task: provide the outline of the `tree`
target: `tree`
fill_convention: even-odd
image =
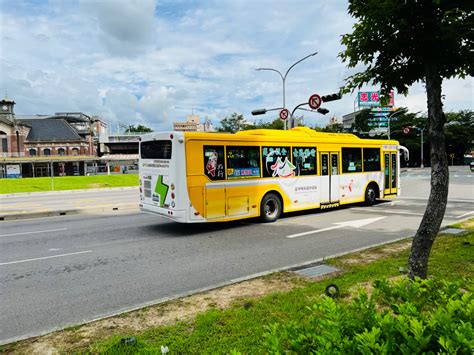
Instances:
[[[283,122],[280,118],[276,118],[271,122],[267,122],[259,121],[259,122],[255,124],[255,128],[258,129],[276,129],[283,130],[284,128],[284,120]]]
[[[221,127],[217,129],[220,132],[227,132],[234,133],[241,130],[251,129],[255,127],[254,126],[246,120],[242,114],[240,114],[233,112],[230,117],[225,117],[221,122]]]
[[[341,123],[332,123],[334,124],[329,124],[321,130],[324,132],[333,133],[342,133],[344,130],[343,124]]]
[[[372,118],[371,109],[362,109],[356,116],[351,128],[352,131],[356,131],[360,133],[366,133],[370,131],[369,121]]]
[[[387,97],[390,90],[395,87],[399,93],[407,94],[408,88],[413,84],[420,81],[425,84],[427,97],[431,166],[431,190],[426,209],[413,241],[408,262],[408,274],[410,278],[418,277],[427,278],[429,254],[443,219],[447,203],[449,176],[445,144],[444,126],[446,118],[442,108],[442,83],[445,78],[472,76],[474,61],[474,22],[473,1],[469,0],[452,1],[448,0],[349,0],[348,12],[359,21],[353,27],[353,32],[342,36],[341,43],[346,47],[339,56],[353,68],[360,64],[365,65],[366,69],[346,78],[345,92],[353,91],[365,84],[380,85],[383,97]]]
[[[446,125],[446,143],[448,155],[454,154],[453,163],[464,164],[464,155],[472,149],[472,142],[474,139],[474,111],[468,110],[457,112],[452,112],[446,113],[447,122]]]
[[[129,125],[125,132],[128,133],[148,133],[153,132],[153,129],[152,129],[141,124],[139,124],[139,125],[135,127],[135,125]]]

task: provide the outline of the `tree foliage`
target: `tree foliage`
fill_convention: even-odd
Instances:
[[[153,132],[153,129],[152,129],[141,124],[136,125],[138,126],[133,125],[129,125],[125,132],[128,133],[148,133]]]
[[[333,133],[342,133],[344,129],[343,128],[343,124],[341,123],[335,123],[333,124],[329,124],[321,130],[324,132]]]
[[[341,42],[346,48],[340,55],[343,60],[347,62],[349,67],[355,67],[360,63],[366,65],[366,69],[347,78],[347,84],[344,88],[345,92],[359,88],[366,83],[380,85],[384,94],[388,94],[393,87],[400,93],[408,94],[408,88],[417,81],[425,82],[427,64],[435,65],[438,75],[443,78],[473,76],[474,53],[473,12],[474,6],[472,0],[391,0],[387,1],[371,0],[350,0],[348,12],[359,21],[353,27],[353,32],[342,36]]]
[[[341,42],[346,48],[340,55],[350,68],[361,64],[365,66],[365,70],[355,73],[346,79],[345,93],[368,83],[381,86],[382,95],[386,97],[392,88],[396,88],[399,93],[407,94],[409,86],[420,81],[425,83],[428,106],[428,134],[430,142],[430,158],[432,166],[431,190],[426,209],[418,230],[413,241],[411,252],[408,262],[409,276],[426,278],[428,271],[428,261],[431,248],[444,216],[447,202],[449,178],[445,142],[444,126],[446,119],[442,107],[442,83],[445,78],[472,76],[474,64],[474,2],[470,0],[384,0],[349,0],[349,13],[357,20],[352,33],[342,36]]]
[[[239,114],[234,112],[229,116],[220,121],[221,127],[217,128],[219,132],[226,132],[235,133],[241,130],[244,130],[253,128],[253,124],[252,126],[245,118],[242,114]]]
[[[277,118],[270,122],[266,122],[260,121],[259,122],[255,124],[255,128],[258,129],[274,129],[283,130],[284,128],[284,121],[283,121],[279,118]]]
[[[369,122],[372,116],[371,111],[371,109],[362,109],[356,116],[353,124],[352,125],[352,131],[361,132],[369,132],[371,128],[369,125]]]

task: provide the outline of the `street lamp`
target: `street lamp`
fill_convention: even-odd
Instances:
[[[389,140],[391,139],[390,128],[391,130],[390,123],[391,119],[401,114],[403,114],[407,112],[407,109],[405,108],[401,108],[391,112],[387,115],[388,123],[388,128],[387,139]]]
[[[422,128],[414,126],[411,128],[414,128],[420,131],[421,139],[421,150],[420,155],[421,153],[420,166],[422,168],[424,168],[424,146],[423,148],[424,139],[423,139],[425,128]]]
[[[287,107],[286,106],[285,88],[286,82],[286,78],[291,69],[298,64],[303,61],[310,57],[311,57],[317,54],[319,52],[314,52],[297,61],[290,66],[284,75],[278,70],[273,68],[257,68],[254,70],[261,71],[273,71],[277,73],[278,73],[282,80],[283,94],[283,108]],[[287,124],[285,120],[285,129],[287,129]]]

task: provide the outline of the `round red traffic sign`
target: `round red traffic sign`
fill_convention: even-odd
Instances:
[[[405,127],[404,129],[403,127],[403,132],[404,134],[408,134],[410,132],[410,128],[409,127]]]
[[[314,94],[312,95],[311,95],[308,101],[309,106],[313,109],[315,110],[319,108],[321,104],[322,101],[320,96],[318,94]]]
[[[282,109],[279,114],[280,119],[285,120],[288,118],[289,114],[289,113],[288,109]]]

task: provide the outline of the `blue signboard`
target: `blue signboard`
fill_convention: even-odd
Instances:
[[[228,171],[228,178],[236,178],[255,177],[260,177],[260,168],[229,168]]]

